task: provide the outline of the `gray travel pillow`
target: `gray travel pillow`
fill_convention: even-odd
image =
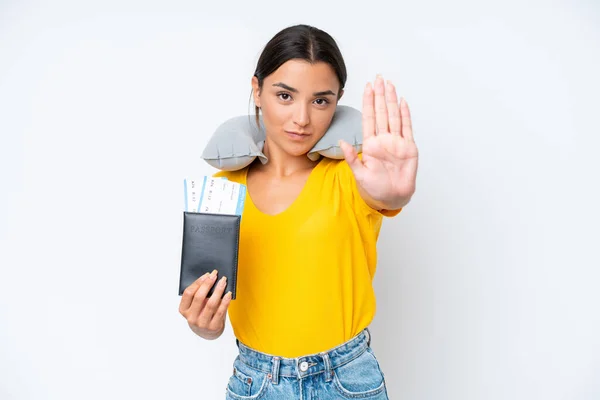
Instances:
[[[215,168],[226,171],[234,171],[246,167],[258,157],[263,164],[267,163],[267,158],[262,152],[265,140],[265,130],[261,114],[259,118],[260,129],[256,125],[255,115],[243,115],[231,118],[223,123],[217,128],[204,149],[201,158]],[[352,145],[359,154],[362,150],[362,115],[360,111],[349,106],[338,105],[329,127],[325,134],[307,154],[308,158],[315,161],[321,156],[334,159],[344,159],[343,153],[338,143],[340,139]]]

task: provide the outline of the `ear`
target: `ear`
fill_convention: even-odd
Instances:
[[[337,100],[339,103],[339,101],[342,97],[344,93],[344,90],[342,89],[341,88],[340,93]]]
[[[251,80],[251,86],[252,84],[254,102],[259,108],[261,107],[260,102],[260,91],[259,87],[258,78],[254,75]]]

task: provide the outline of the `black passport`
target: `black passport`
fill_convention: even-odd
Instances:
[[[219,276],[206,296],[212,295],[219,279],[223,276],[227,276],[227,285],[223,293],[232,292],[232,299],[236,298],[239,240],[241,216],[237,215],[204,213],[183,211],[183,231],[179,291],[179,295],[183,295],[184,289],[207,272],[211,273],[216,268]]]

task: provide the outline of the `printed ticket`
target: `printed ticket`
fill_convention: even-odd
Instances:
[[[214,178],[206,176],[195,178],[184,178],[184,198],[185,202],[184,206],[186,211],[197,212],[222,214],[242,215],[246,193],[246,186],[236,182],[230,181],[225,178]]]

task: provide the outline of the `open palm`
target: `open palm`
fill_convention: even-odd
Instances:
[[[418,151],[413,137],[412,126],[409,108],[404,98],[398,103],[396,91],[394,86],[389,80],[385,86],[382,77],[378,75],[373,88],[370,82],[366,85],[363,97],[363,108],[362,112],[363,130],[362,159],[358,155],[355,149],[345,142],[341,143],[345,158],[352,170],[357,182],[364,192],[374,200],[383,204],[404,204],[411,197],[415,190],[418,164]]]

